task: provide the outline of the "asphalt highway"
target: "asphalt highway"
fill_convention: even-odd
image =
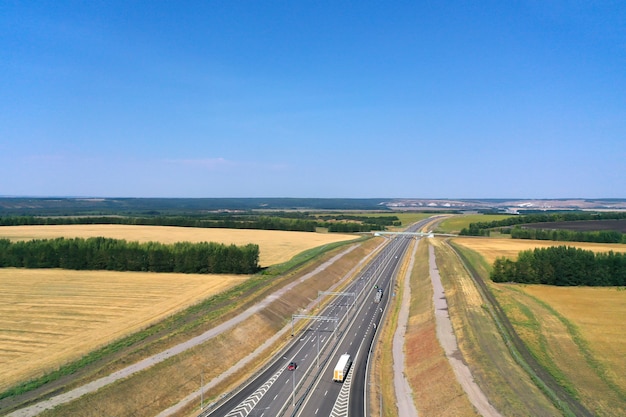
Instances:
[[[412,238],[399,235],[391,239],[341,294],[329,294],[332,299],[325,309],[313,318],[306,318],[310,324],[293,336],[293,343],[256,377],[225,401],[212,410],[205,410],[200,416],[222,417],[329,416],[366,416],[365,401],[367,389],[365,375],[371,346],[388,302],[393,295],[393,284],[395,276]],[[345,353],[350,354],[353,362],[344,383],[333,382],[333,370],[340,356]],[[378,287],[384,292],[379,302],[375,301]],[[298,365],[295,370],[287,370],[290,361]],[[408,231],[416,230],[426,222],[419,222]]]

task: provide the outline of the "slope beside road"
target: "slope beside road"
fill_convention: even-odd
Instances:
[[[433,300],[435,312],[437,336],[453,369],[458,381],[463,388],[472,404],[482,416],[489,417],[502,417],[502,415],[491,405],[483,392],[475,382],[470,370],[463,361],[452,326],[448,312],[447,302],[436,262],[434,248],[431,244],[429,247],[429,264],[430,272],[433,288]]]
[[[261,310],[299,284],[320,273],[329,266],[355,249],[359,245],[354,245],[320,265],[314,270],[298,279],[267,297],[259,303],[251,307],[237,316],[215,327],[200,335],[182,343],[104,377],[64,393],[27,407],[12,412],[7,416],[14,417],[33,417],[44,411],[78,398],[83,395],[94,392],[114,382],[144,370],[205,342],[230,329]]]

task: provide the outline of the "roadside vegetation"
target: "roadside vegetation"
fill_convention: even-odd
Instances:
[[[411,285],[411,298],[405,340],[406,377],[412,387],[414,399],[419,415],[426,416],[456,417],[461,416],[476,416],[477,414],[457,380],[450,364],[437,338],[432,285],[429,273],[429,260],[428,253],[429,239],[422,239],[418,245],[414,265],[410,275]]]
[[[478,287],[460,259],[443,239],[431,240],[435,247],[437,263],[445,290],[449,311],[459,348],[472,373],[473,378],[496,409],[504,416],[557,415],[562,414],[551,402],[519,363],[509,348],[511,343],[502,332],[482,289]]]
[[[375,345],[375,349],[369,375],[370,381],[370,386],[366,388],[369,394],[369,408],[373,417],[392,417],[398,415],[398,409],[396,405],[396,396],[394,380],[393,357],[393,353],[391,348],[397,324],[400,307],[400,301],[402,298],[403,286],[399,279],[394,284],[393,291],[395,295],[389,302],[385,315],[384,321],[381,324]],[[403,276],[402,271],[399,276]]]
[[[91,416],[114,415],[153,416],[178,402],[190,393],[198,392],[201,380],[205,382],[224,375],[224,380],[210,390],[204,392],[205,405],[212,402],[244,381],[269,357],[291,339],[287,332],[274,346],[269,347],[254,362],[234,373],[228,373],[229,368],[249,354],[287,324],[292,314],[309,305],[318,295],[318,290],[324,290],[338,282],[370,251],[381,243],[376,239],[370,239],[363,242],[354,250],[318,274],[299,284],[282,297],[274,301],[261,311],[230,330],[181,354],[91,394],[41,414],[43,417],[72,415]],[[308,262],[274,281],[269,285],[244,294],[230,294],[225,302],[230,306],[228,313],[219,312],[202,325],[203,329],[215,327],[220,322],[244,310],[277,289],[291,282],[316,268],[320,261],[328,260],[344,248],[336,248],[314,262]],[[134,363],[152,352],[162,350],[162,344],[158,349],[140,350],[124,358],[124,364]],[[197,414],[199,402],[194,401],[176,415],[191,416]],[[195,333],[186,331],[177,337],[177,341],[188,340]],[[103,374],[107,374],[116,369],[110,366]]]
[[[490,263],[503,256],[514,258],[519,251],[533,244],[543,247],[547,242],[533,241],[519,242],[515,251],[511,240],[500,240],[509,244],[502,245],[499,253],[497,244],[490,239],[455,239],[464,253],[480,273],[505,312],[508,319],[519,336],[534,358],[554,379],[566,391],[594,415],[603,416],[621,416],[626,414],[626,383],[622,377],[626,372],[626,365],[623,360],[626,355],[626,324],[618,318],[626,316],[626,298],[622,287],[561,287],[545,285],[532,285],[505,283],[494,283],[487,279],[492,269]],[[609,247],[624,252],[626,245],[578,244],[598,252]]]

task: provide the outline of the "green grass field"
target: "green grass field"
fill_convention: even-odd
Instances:
[[[483,222],[488,222],[496,220],[502,220],[513,216],[509,215],[475,214],[469,214],[467,215],[460,215],[451,217],[441,222],[436,231],[442,233],[459,233],[464,228],[468,228],[470,223]]]

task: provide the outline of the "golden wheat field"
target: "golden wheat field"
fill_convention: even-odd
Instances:
[[[620,291],[613,287],[608,288],[600,287],[556,287],[536,285],[529,285],[522,288],[525,292],[548,304],[576,325],[599,360],[605,363],[606,368],[620,388],[626,393],[626,381],[623,377],[626,373],[626,322],[622,318],[626,317],[626,291]]]
[[[212,295],[223,291],[245,280],[249,276],[176,274],[100,271],[82,271],[0,268],[0,363],[0,391],[17,382],[34,377],[79,357],[100,346],[127,335]],[[266,266],[287,261],[304,250],[339,241],[354,239],[354,235],[328,234],[297,232],[116,225],[71,225],[67,226],[32,226],[0,227],[0,238],[18,240],[101,236],[138,242],[157,241],[164,243],[208,241],[240,245],[250,243],[258,244],[260,248],[260,265]]]
[[[138,330],[214,294],[221,292],[245,280],[249,276],[218,275],[168,274],[102,271],[82,271],[4,268],[0,270],[0,286],[2,293],[0,300],[0,367],[2,374],[0,381],[0,391],[18,381],[38,376],[45,370],[49,371],[62,364],[75,359],[100,346]]]
[[[626,290],[614,287],[561,287],[541,285],[492,284],[500,303],[511,306],[516,304],[525,306],[526,314],[519,307],[511,309],[512,321],[520,323],[516,327],[526,342],[539,355],[547,356],[547,362],[560,369],[564,377],[577,391],[583,402],[599,415],[621,415],[626,409],[626,381],[623,377],[626,373],[626,320]],[[519,251],[548,246],[567,245],[597,252],[626,252],[626,245],[499,239],[471,238],[455,238],[454,241],[481,254],[491,264],[498,257],[507,257],[515,259]],[[529,317],[536,317],[538,327],[524,325]],[[564,322],[569,323],[571,327],[565,326]]]
[[[264,267],[287,261],[297,254],[309,249],[331,243],[348,240],[355,239],[355,235],[322,233],[280,231],[176,227],[160,226],[110,225],[50,225],[48,226],[10,226],[0,227],[0,237],[12,240],[51,239],[60,237],[75,238],[103,237],[142,242],[155,241],[163,243],[173,243],[182,241],[197,242],[207,241],[228,244],[243,245],[251,243],[259,245],[260,253],[260,265]]]
[[[589,243],[581,242],[566,242],[535,240],[509,239],[473,238],[454,238],[453,241],[477,252],[481,254],[489,264],[493,264],[497,257],[506,257],[515,259],[520,251],[555,246],[571,246],[596,252],[606,252],[610,251],[617,252],[626,252],[626,245],[620,244]]]

